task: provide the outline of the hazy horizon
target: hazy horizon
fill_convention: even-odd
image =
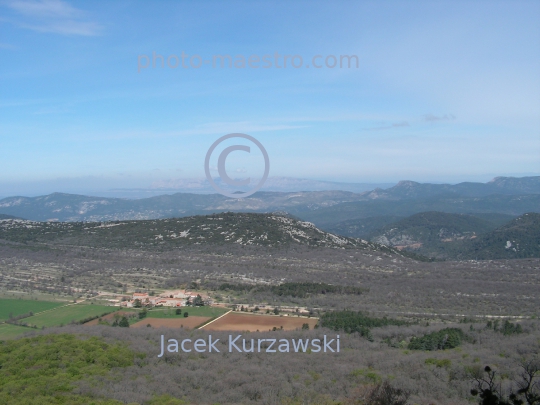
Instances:
[[[108,188],[104,187],[99,178],[87,178],[85,179],[60,179],[41,182],[13,184],[11,189],[0,184],[2,192],[0,199],[19,196],[24,197],[34,197],[56,193],[74,194],[101,197],[112,197],[136,199],[154,196],[178,193],[209,194],[215,194],[216,192],[205,178],[175,179],[160,180],[141,187],[136,186],[128,187],[116,186],[115,182],[110,182]],[[412,179],[403,179],[392,182],[354,182],[286,177],[269,177],[267,181],[259,191],[278,191],[282,192],[311,191],[348,191],[357,193],[372,190],[376,188],[386,189],[394,186],[401,181],[413,181],[419,183],[442,184],[456,184],[468,182],[477,183],[487,183],[497,177],[513,177],[518,178],[539,176],[539,174],[530,173],[511,176],[492,176],[486,175],[481,177],[476,181],[475,179],[460,181],[419,181]],[[221,179],[217,178],[218,183],[222,184]]]

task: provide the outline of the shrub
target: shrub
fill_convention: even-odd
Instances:
[[[407,348],[414,350],[424,350],[428,351],[437,350],[451,349],[459,346],[465,338],[466,336],[462,330],[458,328],[446,328],[439,331],[430,333],[419,338],[413,336]]]

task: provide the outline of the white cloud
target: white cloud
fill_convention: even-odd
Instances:
[[[87,13],[72,6],[68,3],[60,0],[10,0],[2,3],[4,6],[14,11],[19,17],[15,22],[19,27],[40,32],[47,32],[65,35],[73,35],[90,36],[99,35],[102,30],[101,25],[88,19]]]
[[[24,15],[34,17],[44,17],[67,18],[72,18],[82,13],[67,3],[57,0],[43,0],[39,1],[33,0],[17,0],[15,1],[7,1],[6,5]]]

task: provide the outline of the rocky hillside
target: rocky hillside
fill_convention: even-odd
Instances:
[[[388,249],[366,241],[338,236],[322,231],[310,223],[275,214],[246,214],[225,213],[212,215],[156,220],[99,222],[39,222],[7,219],[0,221],[0,240],[22,243],[57,244],[119,248],[171,248],[192,245],[221,245],[232,244],[277,247],[295,245],[330,248],[362,248],[388,251]]]

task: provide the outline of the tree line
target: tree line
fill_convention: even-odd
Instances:
[[[336,331],[343,331],[347,333],[358,333],[362,336],[366,337],[370,340],[372,340],[370,330],[370,328],[391,325],[406,325],[407,322],[386,317],[378,318],[368,316],[359,311],[358,312],[347,310],[342,311],[330,311],[323,314],[320,318],[319,325]]]
[[[218,288],[218,290],[223,291],[227,290],[241,292],[270,292],[275,295],[280,296],[288,296],[298,298],[308,298],[310,295],[323,294],[360,295],[367,290],[361,287],[353,286],[333,285],[325,283],[303,282],[287,282],[274,286],[256,286],[245,284],[222,283]]]

